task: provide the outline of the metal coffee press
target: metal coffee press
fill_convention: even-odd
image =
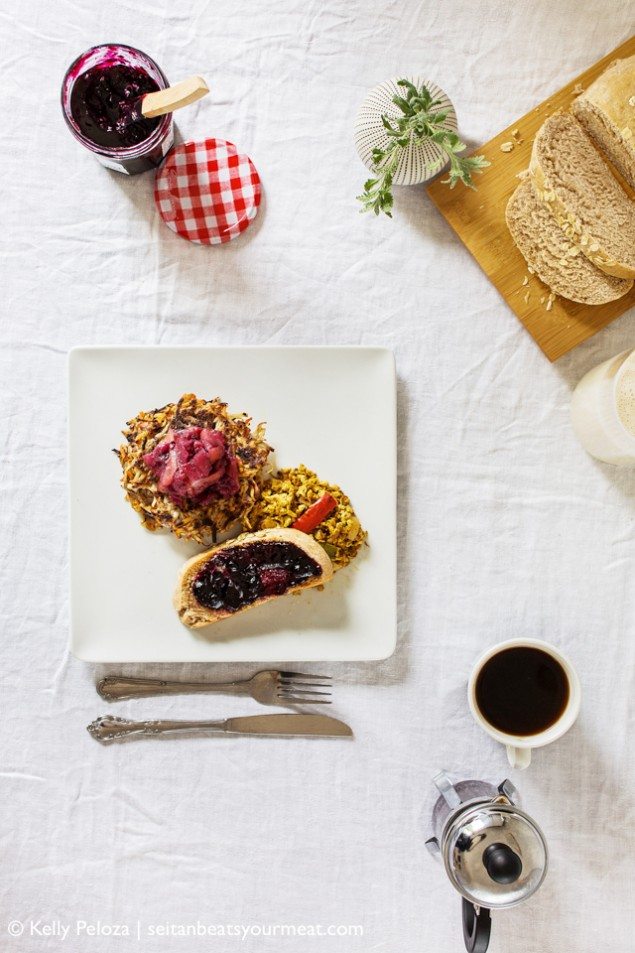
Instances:
[[[548,853],[544,835],[534,820],[518,807],[519,795],[510,781],[505,779],[498,787],[485,781],[473,780],[454,782],[443,770],[432,779],[440,794],[433,808],[432,828],[435,835],[425,842],[430,852],[441,859],[451,883],[462,896],[463,935],[466,949],[471,953],[485,953],[489,944],[491,927],[490,910],[515,906],[530,897],[542,884],[547,871]]]

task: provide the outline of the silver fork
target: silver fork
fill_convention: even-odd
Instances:
[[[217,683],[190,681],[172,681],[161,679],[108,676],[100,680],[96,687],[101,697],[108,701],[114,701],[162,695],[170,695],[190,693],[217,693],[239,695],[249,695],[261,704],[268,705],[330,704],[332,682],[330,676],[273,670],[264,670],[245,680]]]

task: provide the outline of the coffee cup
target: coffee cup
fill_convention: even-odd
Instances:
[[[523,769],[531,763],[531,749],[547,745],[563,736],[575,722],[579,712],[581,700],[581,688],[577,674],[568,659],[554,646],[538,639],[511,639],[491,647],[481,655],[474,666],[468,682],[468,699],[470,708],[475,719],[491,737],[505,745],[509,762],[512,767]]]

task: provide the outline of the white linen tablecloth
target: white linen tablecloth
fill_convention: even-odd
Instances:
[[[432,776],[439,768],[500,780],[509,773],[502,750],[478,729],[467,712],[464,686],[473,659],[488,644],[519,634],[549,638],[571,656],[582,678],[584,697],[580,721],[563,741],[536,753],[530,770],[516,775],[526,807],[547,832],[552,866],[542,890],[525,905],[495,914],[491,953],[623,953],[632,948],[634,790],[632,695],[634,690],[633,475],[593,462],[573,438],[568,409],[571,388],[588,368],[635,343],[631,313],[554,365],[548,363],[419,188],[397,191],[393,221],[359,216],[355,198],[365,177],[352,143],[353,118],[367,88],[396,73],[418,71],[436,80],[455,101],[462,133],[473,144],[487,139],[633,33],[633,5],[625,0],[394,2],[390,0],[174,0],[154,4],[137,0],[21,0],[0,9],[0,85],[3,93],[0,255],[2,435],[2,683],[0,949],[22,953],[204,950],[443,953],[462,950],[459,897],[426,852]],[[148,742],[101,749],[84,728],[105,706],[92,689],[97,673],[67,652],[66,355],[72,344],[386,344],[396,352],[399,380],[400,633],[396,655],[382,664],[335,665],[336,713],[355,726],[353,743],[236,739]],[[212,95],[177,117],[183,137],[228,137],[251,155],[262,176],[266,196],[255,226],[229,247],[201,248],[176,237],[160,222],[151,200],[152,175],[129,179],[103,170],[65,130],[57,100],[64,69],[87,46],[112,39],[137,45],[155,57],[174,81],[194,72],[208,77]],[[120,712],[202,716],[258,710],[240,699],[181,699],[122,705]],[[246,936],[178,936],[178,926],[244,925]],[[362,925],[363,936],[310,936],[317,925]],[[296,927],[296,935],[266,936],[280,923]],[[21,937],[6,932],[14,919],[24,924]],[[176,667],[143,671],[186,674]]]

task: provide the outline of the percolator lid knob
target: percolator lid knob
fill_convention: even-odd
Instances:
[[[497,842],[489,845],[483,854],[483,863],[490,878],[499,884],[511,884],[518,880],[522,871],[522,861],[516,852],[510,847],[503,843]]]

